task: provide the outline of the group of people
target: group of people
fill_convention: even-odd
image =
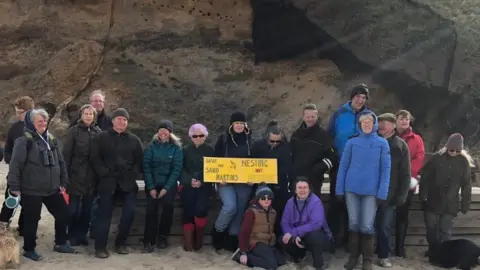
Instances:
[[[167,248],[176,195],[179,190],[184,208],[183,215],[184,249],[189,251],[202,249],[208,210],[208,199],[215,191],[223,204],[212,229],[212,244],[216,250],[226,249],[233,252],[232,259],[247,266],[274,269],[284,264],[287,253],[296,263],[304,258],[307,251],[312,253],[314,269],[325,269],[322,252],[334,252],[335,247],[346,245],[350,254],[344,269],[353,270],[362,254],[362,270],[372,269],[375,243],[380,267],[390,267],[392,224],[396,214],[396,234],[395,255],[405,257],[404,243],[408,224],[408,212],[416,187],[424,206],[428,245],[449,239],[453,220],[459,210],[463,213],[468,212],[471,194],[470,173],[473,161],[464,148],[462,136],[458,133],[451,135],[444,147],[424,165],[425,152],[422,138],[411,129],[412,114],[405,110],[377,115],[366,107],[370,96],[368,87],[362,83],[352,88],[349,100],[333,114],[325,130],[320,124],[315,104],[304,105],[302,122],[289,141],[278,122],[270,121],[261,140],[253,140],[245,114],[238,112],[231,114],[228,128],[217,138],[214,148],[204,142],[210,134],[205,126],[198,123],[191,126],[188,133],[191,142],[184,146],[174,132],[174,124],[168,120],[161,120],[148,147],[144,150],[138,137],[128,131],[129,113],[120,107],[108,117],[104,110],[105,95],[97,89],[90,96],[90,103],[80,107],[79,119],[73,122],[60,149],[57,139],[48,132],[49,115],[44,109],[35,109],[32,98],[22,96],[14,104],[18,121],[9,129],[4,154],[9,167],[6,196],[20,196],[21,211],[18,231],[24,238],[24,256],[36,261],[43,259],[35,250],[37,228],[43,203],[55,219],[55,252],[75,253],[74,246],[88,245],[88,232],[95,242],[95,257],[108,258],[107,243],[113,210],[118,197],[124,202],[114,249],[119,254],[127,254],[126,241],[134,219],[138,176],[143,172],[147,202],[143,252]],[[204,157],[257,158],[274,158],[278,164],[278,183],[274,185],[218,182],[215,188],[203,178],[203,161]],[[329,174],[331,200],[326,214],[320,196],[324,174]],[[3,205],[0,217],[0,222],[9,222],[13,210]],[[68,205],[64,198],[64,192],[70,195]],[[158,220],[159,207],[163,212]]]

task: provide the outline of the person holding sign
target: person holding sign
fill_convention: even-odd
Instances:
[[[164,249],[168,246],[167,239],[172,224],[174,205],[173,205],[177,189],[177,181],[181,174],[183,163],[183,154],[180,139],[173,134],[173,123],[169,120],[162,120],[158,126],[157,131],[153,138],[152,142],[145,151],[143,159],[143,164],[145,188],[147,199],[147,209],[144,234],[144,252],[149,253],[154,251],[153,245],[156,243],[159,249]],[[162,212],[158,228],[158,208],[162,203]]]
[[[249,199],[252,188],[250,184],[236,183],[228,183],[225,181],[218,186],[218,193],[223,204],[212,231],[212,243],[215,249],[220,250],[224,248],[233,252],[238,248],[238,237],[245,208]],[[252,140],[250,131],[247,126],[245,113],[235,112],[230,116],[230,126],[218,139],[215,145],[215,157],[247,158],[251,155]],[[228,237],[226,235],[228,228]]]
[[[181,194],[184,206],[183,219],[184,241],[184,248],[186,251],[199,250],[203,246],[204,228],[207,222],[207,216],[208,212],[207,205],[207,201],[212,184],[203,182],[203,169],[204,171],[203,161],[204,157],[211,157],[214,153],[214,148],[204,142],[209,134],[207,128],[201,124],[194,124],[189,129],[188,134],[191,139],[193,144],[184,147],[183,152],[184,157],[183,168],[181,175],[181,182],[184,188]]]
[[[277,213],[277,219],[275,223],[275,232],[278,236],[282,234],[280,223],[281,216],[287,200],[291,198],[291,194],[289,190],[290,184],[289,173],[290,175],[292,164],[292,156],[290,146],[282,129],[281,129],[276,121],[270,121],[267,127],[265,138],[254,143],[252,149],[252,157],[254,158],[277,159],[277,168],[278,182],[276,185],[272,185],[275,198],[273,205],[274,208]]]

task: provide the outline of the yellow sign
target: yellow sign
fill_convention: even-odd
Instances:
[[[275,159],[224,158],[204,157],[204,181],[207,182],[219,183],[223,182],[232,183],[259,183],[264,182],[270,184],[278,184],[277,167],[277,160]]]

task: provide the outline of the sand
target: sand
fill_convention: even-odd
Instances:
[[[230,253],[226,252],[217,253],[209,246],[204,247],[201,251],[196,253],[183,251],[180,246],[172,246],[167,249],[150,254],[142,254],[140,251],[141,246],[136,246],[130,247],[131,251],[130,255],[118,255],[112,252],[112,256],[107,259],[98,259],[93,257],[93,249],[92,244],[87,248],[77,248],[82,253],[73,255],[60,254],[53,252],[53,218],[44,207],[42,213],[42,217],[39,224],[38,233],[37,250],[45,259],[40,262],[34,262],[25,258],[21,258],[22,262],[21,269],[33,269],[37,270],[46,269],[52,270],[97,269],[108,269],[115,270],[126,269],[133,270],[152,269],[177,270],[194,269],[216,270],[225,269],[248,269],[230,260]],[[422,270],[435,269],[440,269],[428,265],[428,262],[422,256],[424,249],[420,248],[416,248],[407,250],[414,258],[408,259],[392,258],[393,270],[422,269]],[[331,270],[343,269],[343,265],[348,255],[342,251],[338,251],[332,258],[326,256]],[[314,269],[307,265],[312,259],[308,259],[301,265],[289,264],[279,269]],[[7,168],[3,163],[0,167],[0,179],[4,179]],[[11,226],[17,227],[18,210]],[[4,185],[4,181],[2,180],[0,186]],[[375,269],[381,269],[381,268],[375,265]],[[3,193],[0,198],[3,202]]]

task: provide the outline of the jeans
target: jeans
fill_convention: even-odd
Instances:
[[[14,209],[11,209],[6,206],[3,202],[0,214],[0,222],[10,223],[14,213]],[[20,234],[22,235],[23,233],[23,225],[24,215],[23,206],[21,209],[19,218],[18,223],[18,229]],[[7,185],[5,192],[5,199],[7,199],[9,195],[8,194],[9,186]],[[22,200],[20,200],[20,205],[22,205]]]
[[[227,184],[218,188],[218,193],[223,204],[215,223],[215,229],[219,232],[224,232],[228,228],[230,235],[238,236],[240,231],[241,225],[243,218],[244,212],[248,202],[249,197],[251,193],[252,187],[246,184]]]
[[[49,196],[33,196],[35,195],[22,194],[23,207],[24,213],[24,229],[23,233],[24,237],[24,244],[23,249],[26,251],[34,251],[36,246],[36,236],[42,209],[42,204],[44,204],[49,212],[55,218],[54,228],[55,226],[55,245],[65,245],[67,240],[67,226],[69,217],[68,210],[68,206],[65,201],[62,194],[56,193]]]
[[[68,237],[71,242],[78,240],[86,239],[89,228],[90,219],[93,197],[92,195],[83,196],[77,195],[70,195],[69,207],[70,221],[68,227]]]
[[[377,241],[377,245],[376,245],[378,257],[380,259],[388,259],[391,249],[392,227],[394,216],[395,210],[395,206],[383,205],[378,208],[377,213],[376,220]]]
[[[212,187],[208,184],[203,184],[200,188],[184,187],[181,193],[181,198],[183,202],[183,224],[195,224],[195,217],[202,218],[207,217],[208,211],[207,207],[208,199],[208,189]]]
[[[450,214],[439,214],[432,212],[424,212],[424,216],[426,229],[426,236],[429,247],[433,246],[444,241],[450,240],[451,236],[451,230],[453,223],[454,216]]]
[[[112,215],[115,205],[114,194],[110,192],[99,192],[98,209],[98,215],[95,221],[95,250],[102,250],[106,249],[110,228]],[[127,192],[123,191],[117,191],[117,195],[122,196],[123,200],[122,214],[118,228],[118,233],[115,242],[116,247],[125,245],[125,242],[128,236],[134,220],[136,201],[136,191]]]
[[[287,244],[282,243],[284,250],[296,261],[301,259],[305,257],[306,251],[310,251],[312,253],[313,263],[313,268],[321,269],[324,265],[323,252],[330,251],[332,250],[333,242],[327,235],[324,231],[320,230],[308,232],[305,236],[301,238],[304,243],[304,249],[298,247],[293,240],[293,239]]]
[[[176,186],[167,192],[167,194],[161,199],[154,199],[149,193],[149,191],[146,191],[147,201],[146,219],[145,223],[144,236],[144,245],[149,243],[153,245],[156,244],[157,236],[161,236],[166,237],[170,234],[170,230],[173,220],[174,202],[177,189]],[[162,211],[159,224],[158,220],[158,211],[161,204]],[[158,194],[162,188],[162,186],[160,186],[156,188]]]
[[[252,268],[256,267],[266,269],[276,269],[280,266],[285,265],[286,263],[285,259],[278,249],[261,242],[258,242],[247,254],[247,265]]]
[[[358,232],[371,235],[375,233],[374,227],[375,219],[377,208],[376,196],[370,195],[359,195],[348,191],[345,195],[349,221],[349,231]]]

